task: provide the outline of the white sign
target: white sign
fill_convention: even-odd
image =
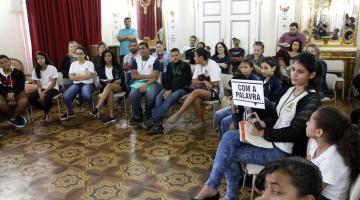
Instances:
[[[263,81],[259,80],[247,80],[231,79],[233,100],[235,105],[239,105],[254,108],[265,109]]]

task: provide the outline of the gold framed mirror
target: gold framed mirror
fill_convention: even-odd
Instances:
[[[322,46],[356,46],[357,22],[359,18],[359,14],[360,0],[301,0],[301,11],[299,15],[299,21],[300,29],[307,37],[307,43],[313,43]]]

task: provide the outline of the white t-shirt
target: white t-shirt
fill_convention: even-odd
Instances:
[[[309,148],[308,153],[311,159],[311,162],[318,166],[322,174],[323,182],[328,185],[323,189],[322,194],[325,197],[332,200],[342,200],[346,199],[347,193],[349,189],[350,185],[350,169],[346,166],[344,161],[342,157],[338,151],[336,145],[331,146],[316,158],[314,158],[316,151],[318,147],[317,142],[313,139],[309,139]]]
[[[196,48],[196,45],[192,47],[193,46],[188,45],[186,46],[185,46],[180,50],[180,54],[182,55],[188,50],[194,48]]]
[[[113,74],[112,73],[113,67],[110,68],[105,66],[105,73],[106,77],[108,80],[112,80],[113,78]]]
[[[141,57],[138,52],[136,55],[133,56],[131,53],[129,53],[125,55],[123,61],[124,64],[132,64],[132,61],[139,57]],[[130,73],[131,73],[131,70],[128,70],[125,72]]]
[[[74,74],[85,75],[86,71],[93,73],[95,73],[94,66],[94,65],[91,61],[87,61],[87,59],[83,64],[79,64],[79,61],[76,61],[72,63],[69,70],[69,74]],[[72,82],[76,84],[79,83],[89,84],[93,83],[93,78],[90,78],[90,79],[79,81],[74,81]]]
[[[150,55],[147,61],[142,60],[141,56],[136,58],[135,61],[134,63],[133,61],[132,69],[135,70],[133,69],[137,70],[138,74],[143,75],[150,75],[152,74],[154,70],[156,70],[160,71],[161,69],[160,63],[157,58],[151,55]],[[157,82],[161,83],[161,75],[159,75]]]
[[[296,108],[298,103],[302,98],[308,94],[307,90],[301,93],[301,94],[296,97],[293,94],[295,87],[290,87],[287,91],[281,98],[276,108],[277,113],[279,117],[274,126],[272,127],[275,129],[280,129],[285,127],[289,127],[296,114]],[[292,153],[293,143],[291,142],[275,142],[274,144],[280,149],[285,152],[290,154]]]
[[[55,79],[59,78],[57,70],[54,66],[50,65],[48,65],[45,71],[40,70],[41,76],[41,78],[39,78],[36,76],[36,72],[35,69],[33,69],[32,74],[32,80],[40,80],[41,87],[44,89],[46,89],[52,84],[52,80]],[[59,90],[59,85],[56,83],[54,87],[54,89]]]
[[[210,59],[208,59],[208,61],[207,65],[203,66],[199,64],[196,64],[192,79],[197,79],[200,74],[205,74],[205,75],[210,77],[210,81],[213,82],[218,81],[219,83],[219,96],[220,100],[222,98],[224,94],[223,87],[223,83],[222,83],[220,78],[221,74],[221,69],[219,65],[214,61]]]

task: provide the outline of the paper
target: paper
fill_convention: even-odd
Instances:
[[[239,123],[240,141],[244,143],[248,143],[253,145],[256,146],[264,148],[273,148],[273,144],[262,137],[252,135],[251,133],[253,128],[255,128],[248,122],[244,121],[240,121]]]
[[[231,79],[233,100],[235,105],[239,105],[248,107],[261,109],[265,109],[264,90],[263,85],[263,81],[258,80],[245,80]]]

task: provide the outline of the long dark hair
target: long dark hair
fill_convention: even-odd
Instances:
[[[294,61],[299,63],[306,68],[309,73],[311,73],[315,72],[316,74],[314,78],[310,80],[307,88],[305,89],[309,90],[313,89],[317,91],[321,85],[323,81],[322,77],[323,69],[320,62],[317,61],[316,57],[312,54],[308,52],[302,52],[302,53],[298,55],[295,59],[296,60]]]
[[[315,197],[315,200],[319,200],[322,189],[322,178],[321,173],[318,167],[309,161],[305,160],[304,158],[298,157],[289,157],[277,160],[269,162],[265,168],[260,172],[256,179],[255,184],[258,189],[263,190],[265,189],[264,185],[266,176],[276,171],[285,174],[289,177],[291,183],[296,189],[299,197],[304,197],[308,195],[311,195]]]
[[[314,119],[315,121],[316,127],[323,130],[326,139],[329,144],[336,144],[337,149],[344,160],[345,164],[350,168],[351,174],[350,172],[351,181],[354,181],[360,173],[360,136],[359,129],[357,125],[351,123],[348,117],[343,113],[333,107],[322,107],[317,110],[317,114]]]
[[[37,60],[37,56],[43,56],[45,59],[45,65],[52,65],[52,64],[48,56],[45,52],[41,51],[37,51],[36,53],[34,65],[35,67],[35,71],[37,78],[41,78],[41,67],[38,63]]]
[[[268,57],[264,58],[261,62],[261,63],[265,63],[272,67],[272,68],[275,67],[274,75],[278,78],[281,78],[281,74],[279,66],[275,57]]]
[[[104,68],[106,64],[106,63],[104,58],[106,53],[110,53],[112,57],[112,61],[111,59],[112,65],[114,67],[119,67],[119,64],[114,53],[111,50],[107,49],[103,51],[101,57],[101,63]]]
[[[88,58],[88,53],[86,49],[82,46],[78,46],[75,51],[79,50],[83,51],[83,52],[85,55],[85,60],[88,60],[87,56]]]
[[[290,57],[286,49],[280,49],[276,54],[276,56],[277,60],[281,60],[281,59],[285,62],[287,66],[290,66]]]
[[[224,49],[224,53],[226,57],[227,55],[228,57],[229,53],[227,46],[226,47],[225,43],[221,42],[218,42],[215,46],[215,52],[214,56],[218,56],[219,54],[217,50],[217,48],[218,44],[222,45]]]
[[[294,50],[292,48],[292,46],[294,42],[298,42],[299,44],[299,48],[297,52],[301,53],[302,51],[302,46],[303,46],[301,41],[297,39],[293,39],[295,40],[292,40],[289,47],[289,51],[290,51]]]

